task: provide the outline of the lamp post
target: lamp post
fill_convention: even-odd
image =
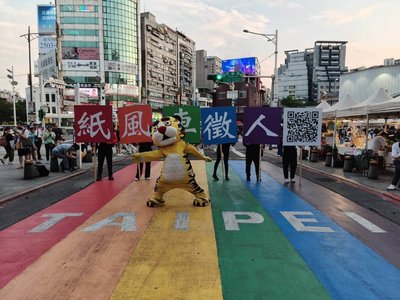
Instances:
[[[273,43],[275,46],[275,50],[274,55],[275,53],[275,58],[274,75],[272,79],[272,92],[273,102],[276,102],[277,98],[276,95],[277,91],[275,87],[275,86],[277,82],[277,64],[278,44],[278,29],[277,31],[276,29],[274,34],[270,34],[258,33],[250,31],[246,29],[242,31],[250,34],[259,35],[265,37],[268,41]]]
[[[16,117],[16,108],[15,91],[15,87],[18,83],[14,78],[14,70],[12,65],[11,70],[9,69],[6,70],[11,74],[9,74],[6,76],[11,80],[12,90],[13,106],[13,110],[14,126],[17,126]]]

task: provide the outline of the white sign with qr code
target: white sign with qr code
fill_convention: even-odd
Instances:
[[[283,146],[321,146],[322,117],[322,109],[318,108],[284,108],[283,127]]]

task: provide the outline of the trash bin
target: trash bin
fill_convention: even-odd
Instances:
[[[317,162],[319,157],[319,151],[317,150],[312,150],[310,156],[310,162]]]
[[[369,162],[368,177],[370,179],[378,179],[378,162],[374,160],[372,160]]]
[[[32,179],[38,175],[37,172],[36,168],[32,160],[27,160],[25,161],[24,170],[24,179]]]
[[[326,154],[325,165],[325,166],[330,167],[332,166],[332,154],[333,153],[329,152]]]
[[[52,172],[59,172],[58,159],[55,157],[51,157],[50,170]]]
[[[345,156],[344,159],[343,171],[346,172],[351,172],[353,168],[353,157],[351,156]]]

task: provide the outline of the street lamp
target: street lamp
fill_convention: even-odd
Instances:
[[[272,92],[273,100],[275,103],[277,91],[275,87],[275,86],[277,82],[277,64],[278,44],[278,30],[275,30],[275,34],[266,34],[253,32],[246,29],[242,31],[245,33],[246,33],[263,36],[264,37],[270,42],[273,42],[271,43],[275,44],[275,53],[274,51],[275,56],[275,60],[274,75],[272,79]]]
[[[16,108],[15,91],[15,87],[18,83],[18,82],[14,80],[14,70],[12,65],[11,69],[12,70],[8,69],[7,70],[10,74],[7,75],[7,76],[11,81],[12,89],[13,107],[14,127],[15,126],[17,126],[16,117]]]

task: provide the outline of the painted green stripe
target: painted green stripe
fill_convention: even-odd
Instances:
[[[209,180],[209,188],[212,204],[213,221],[216,234],[218,255],[224,299],[330,299],[329,295],[324,288],[267,213],[248,190],[246,185],[234,172],[230,171],[230,181],[223,181],[214,182],[211,177],[213,165],[207,163],[207,172]],[[248,212],[254,212],[260,214],[264,217],[264,222],[260,224],[239,224],[240,231],[226,231],[222,215],[223,211]]]

